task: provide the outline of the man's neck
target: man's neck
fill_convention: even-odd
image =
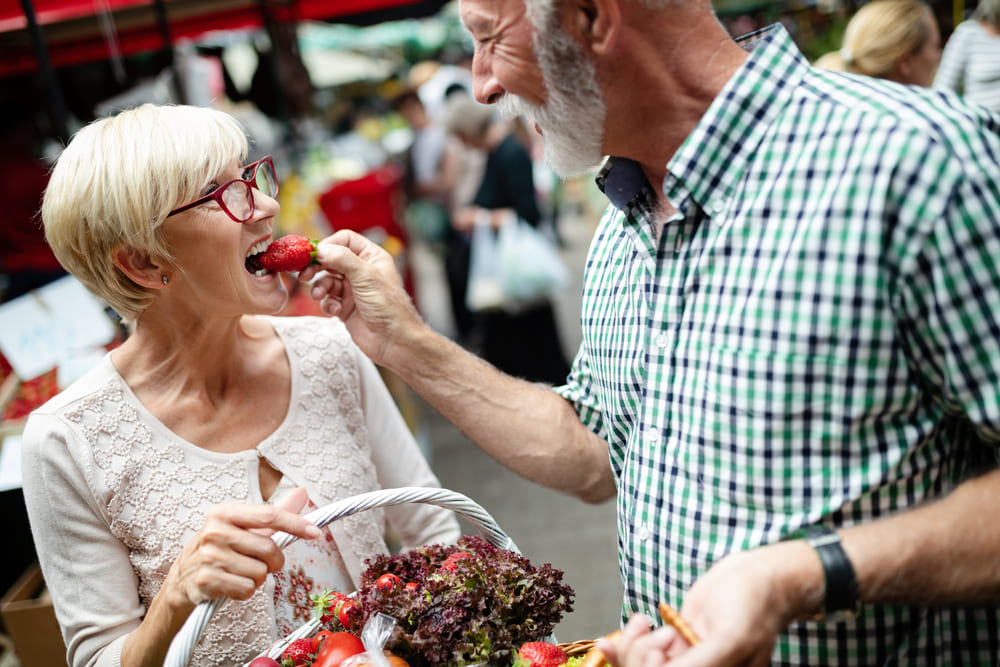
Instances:
[[[662,193],[658,192],[657,195],[655,207],[652,213],[651,219],[651,223],[655,237],[658,241],[667,222],[676,214],[677,210]]]

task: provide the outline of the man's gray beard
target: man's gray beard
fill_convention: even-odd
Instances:
[[[559,177],[568,178],[584,173],[600,164],[603,157],[602,142],[606,105],[593,68],[580,47],[553,21],[542,31],[537,31],[534,47],[547,92],[547,102],[542,106],[534,105],[517,96],[508,93],[499,98],[498,107],[502,115],[509,119],[522,116],[538,125],[543,134],[545,160]]]

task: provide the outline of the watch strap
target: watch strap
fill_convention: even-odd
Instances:
[[[816,620],[840,620],[855,616],[859,610],[858,585],[855,570],[841,544],[840,536],[831,528],[821,523],[804,528],[799,533],[816,552],[821,562],[825,578],[825,594],[822,612]]]

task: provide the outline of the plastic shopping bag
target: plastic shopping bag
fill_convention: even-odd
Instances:
[[[395,619],[383,613],[377,613],[368,619],[361,633],[361,639],[366,651],[347,658],[341,663],[341,667],[356,667],[360,665],[368,665],[372,667],[390,667],[389,661],[384,652],[384,648],[391,638],[397,623]]]
[[[514,308],[547,298],[557,289],[569,285],[570,274],[554,242],[537,229],[523,220],[514,218],[507,221],[500,228],[497,241],[503,290],[507,308]]]
[[[488,212],[483,211],[477,217],[471,239],[468,281],[466,295],[466,306],[473,312],[495,310],[503,307],[505,303],[503,282],[500,272],[501,265],[498,253],[496,236],[490,226]]]

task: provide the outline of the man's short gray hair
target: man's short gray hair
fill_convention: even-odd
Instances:
[[[555,13],[558,0],[523,0],[526,8],[529,19],[537,31],[545,28]],[[688,0],[637,0],[642,4],[652,9],[664,8],[671,5],[680,4]],[[994,3],[998,0],[993,0]]]

